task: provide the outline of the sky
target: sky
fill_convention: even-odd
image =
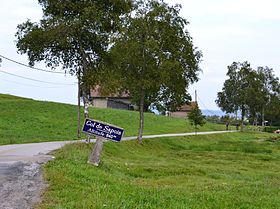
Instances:
[[[198,93],[198,102],[201,109],[208,109],[217,110],[218,108],[215,103],[217,92],[221,91],[224,82],[226,78],[227,67],[234,61],[239,62],[248,61],[254,69],[260,66],[267,66],[274,69],[275,76],[280,77],[280,26],[280,15],[279,11],[280,5],[280,1],[276,0],[237,0],[233,1],[223,0],[164,0],[170,4],[182,4],[182,9],[180,15],[187,19],[189,23],[186,28],[189,32],[193,40],[194,45],[203,53],[203,60],[200,65],[202,71],[199,75],[200,81],[189,87],[189,92],[193,97],[196,89]],[[3,60],[0,69],[0,93],[10,94],[20,96],[46,101],[51,101],[75,104],[77,103],[77,83],[76,78],[69,75],[49,73],[33,70],[5,60]],[[17,25],[29,19],[36,22],[41,19],[42,13],[41,8],[37,0],[27,0],[21,1],[15,0],[3,1],[0,8],[0,55],[10,58],[23,63],[28,63],[27,55],[18,54],[15,44],[15,35]],[[43,63],[38,63],[35,67],[46,69]],[[28,80],[21,77],[30,78],[34,80]]]

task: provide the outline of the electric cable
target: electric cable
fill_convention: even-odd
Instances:
[[[56,85],[76,85],[75,83],[71,84],[66,84],[51,82],[43,81],[35,79],[29,78],[22,76],[11,73],[10,73],[3,71],[0,70],[0,73],[2,73],[17,77],[24,79],[38,82],[43,83],[51,84]]]
[[[54,87],[48,86],[39,86],[30,84],[26,84],[14,81],[8,80],[9,79],[4,79],[0,78],[0,80],[7,82],[11,82],[10,83],[19,85],[24,86],[30,87],[45,88],[53,88],[51,89],[63,88],[68,87],[68,85],[66,86],[54,86],[56,87],[52,86]]]
[[[50,73],[61,74],[66,74],[66,72],[63,72],[51,71],[39,68],[30,66],[26,64],[19,62],[10,58],[4,56],[0,54],[0,57],[4,59],[17,64],[22,66],[36,70]]]

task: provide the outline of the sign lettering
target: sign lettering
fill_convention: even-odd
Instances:
[[[119,127],[99,121],[90,119],[87,118],[84,123],[84,125],[82,131],[88,134],[98,136],[112,140],[120,142],[124,132],[124,129],[123,129]]]

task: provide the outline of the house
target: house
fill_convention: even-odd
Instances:
[[[92,101],[91,102],[94,107],[106,108],[123,109],[130,110],[135,108],[134,104],[133,106],[132,104],[130,95],[128,93],[124,92],[120,94],[115,94],[105,95],[101,94],[101,87],[97,85],[98,86],[96,86],[90,90],[90,96]]]
[[[182,106],[177,109],[177,111],[171,112],[170,111],[168,115],[171,117],[186,118],[189,112],[191,112],[192,108],[196,106],[194,105],[197,105],[197,102],[189,102],[189,104],[182,105]]]

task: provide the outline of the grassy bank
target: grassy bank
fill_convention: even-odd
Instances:
[[[0,94],[0,144],[24,143],[31,142],[51,141],[72,140],[76,139],[77,121],[77,108],[75,105],[71,105],[49,102],[38,101],[7,95]],[[138,112],[110,109],[106,109],[90,108],[90,116],[93,118],[123,127],[125,130],[125,136],[132,136],[137,134],[138,122],[139,115]],[[145,126],[144,133],[145,135],[152,134],[171,133],[190,132],[194,131],[193,127],[184,119],[172,118],[147,113],[145,116]],[[224,130],[225,126],[208,123],[198,131]]]
[[[49,187],[43,197],[43,201],[39,208],[155,208],[211,208],[215,209],[220,208],[280,208],[279,192],[280,166],[280,141],[267,141],[273,134],[238,133],[154,139],[145,140],[142,146],[133,141],[118,143],[109,142],[105,144],[101,166],[97,168],[86,164],[91,145],[81,144],[68,145],[55,153],[57,159],[44,166],[45,177],[49,183]]]

